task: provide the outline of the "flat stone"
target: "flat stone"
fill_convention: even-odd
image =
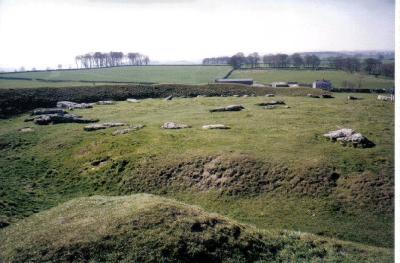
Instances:
[[[169,96],[164,99],[165,101],[172,100],[173,96],[171,95]]]
[[[246,109],[241,105],[229,105],[229,106],[213,109],[210,110],[210,112],[216,112],[233,111],[241,111],[242,109]]]
[[[144,125],[136,125],[134,126],[130,126],[129,128],[121,129],[117,130],[112,133],[112,135],[119,135],[126,134],[133,131],[136,131],[145,127]]]
[[[72,110],[73,109],[78,109],[91,108],[93,107],[93,103],[79,103],[67,101],[59,101],[61,102],[57,102],[57,108],[64,108]]]
[[[128,102],[134,103],[138,103],[141,101],[133,98],[129,98],[125,100]]]
[[[276,95],[274,94],[267,94],[264,96],[269,97],[274,97]]]
[[[230,129],[230,127],[222,124],[209,124],[211,125],[206,125],[202,126],[202,129]]]
[[[166,129],[176,129],[191,128],[191,126],[183,124],[179,124],[174,122],[168,122],[164,123],[161,127],[161,128]]]
[[[52,114],[63,114],[67,113],[66,111],[60,108],[41,108],[37,109],[34,109],[31,114],[31,115],[35,115]]]
[[[86,131],[93,131],[103,129],[114,127],[123,126],[127,124],[123,123],[117,123],[109,122],[107,123],[97,124],[93,124],[85,126],[84,129]]]
[[[275,100],[268,102],[264,102],[256,104],[258,106],[265,106],[280,105],[285,105],[285,102],[283,101],[278,100],[276,101]]]
[[[24,133],[30,132],[34,132],[34,129],[30,127],[25,127],[20,129],[17,131]]]
[[[365,148],[374,147],[375,145],[374,143],[369,140],[364,136],[360,133],[356,133],[354,130],[346,128],[334,131],[333,131],[328,132],[330,133],[324,134],[324,136],[333,141],[337,141],[344,145],[350,145],[354,147],[360,147]]]
[[[115,102],[111,100],[107,100],[103,101],[98,101],[97,104],[100,105],[111,105],[115,104]]]
[[[99,120],[97,119],[84,119],[80,116],[72,114],[47,114],[43,115],[37,115],[34,119],[34,123],[40,125],[46,125],[52,123],[52,124],[65,123],[89,123],[96,122]]]

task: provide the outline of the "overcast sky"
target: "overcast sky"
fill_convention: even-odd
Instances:
[[[183,60],[190,61],[198,61],[205,57],[227,55],[232,55],[239,51],[246,53],[257,51],[261,54],[280,52],[292,53],[298,51],[383,50],[394,50],[394,0],[245,0],[71,0],[0,0],[0,67],[20,67],[31,68],[56,67],[60,62],[65,67],[74,66],[74,55],[97,51],[107,52],[111,51],[138,52],[148,55],[152,61],[166,62]]]

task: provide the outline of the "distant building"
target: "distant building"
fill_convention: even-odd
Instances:
[[[272,81],[271,86],[275,88],[282,87],[289,87],[288,83],[286,82],[273,82]]]
[[[252,85],[254,81],[252,80],[254,79],[216,79],[215,82],[218,83],[228,83],[239,84]]]
[[[317,88],[326,90],[330,90],[332,87],[332,83],[328,80],[317,80],[313,82],[312,87],[313,88]]]

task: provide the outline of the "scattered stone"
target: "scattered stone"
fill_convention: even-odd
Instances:
[[[167,101],[172,100],[173,96],[171,95],[167,97],[163,100]]]
[[[47,114],[43,115],[37,115],[34,119],[34,123],[40,125],[46,125],[52,123],[52,124],[65,123],[87,123],[96,122],[99,120],[97,119],[84,119],[80,116],[72,114]]]
[[[191,126],[183,124],[178,124],[174,122],[168,122],[164,123],[161,127],[161,128],[166,129],[176,129],[191,128]]]
[[[249,95],[244,95],[241,97],[245,98],[249,97]]]
[[[128,102],[134,103],[138,103],[141,101],[133,98],[129,98],[125,100]]]
[[[57,108],[63,108],[71,110],[76,109],[91,108],[93,107],[93,103],[78,103],[67,101],[59,101],[61,102],[57,102]]]
[[[96,130],[109,128],[113,127],[124,126],[127,124],[123,123],[118,123],[108,122],[110,123],[94,124],[88,125],[84,127],[84,130],[87,131],[92,131]]]
[[[115,102],[111,100],[107,100],[103,101],[98,101],[97,104],[100,105],[111,105],[115,104]]]
[[[352,96],[348,96],[347,99],[350,100],[359,100],[360,98]]]
[[[246,109],[241,105],[229,105],[229,106],[213,109],[210,110],[210,112],[216,112],[233,111],[241,111],[242,109]]]
[[[311,94],[307,94],[308,97],[315,98],[320,98],[320,96]]]
[[[144,125],[136,125],[134,126],[130,126],[129,128],[121,129],[117,130],[112,133],[112,135],[120,135],[124,134],[144,128]]]
[[[378,95],[377,99],[379,100],[386,101],[394,101],[395,99],[396,98],[392,95],[388,96],[382,95]]]
[[[264,96],[269,97],[274,97],[276,95],[274,94],[267,94]]]
[[[40,108],[32,111],[31,115],[35,115],[52,114],[63,114],[68,113],[64,110],[59,108]]]
[[[236,94],[234,95],[232,96],[234,97],[240,97],[240,96]]]
[[[275,109],[278,107],[275,105],[266,105],[268,106],[264,106],[261,108],[266,109]]]
[[[345,129],[340,129],[335,131],[331,131],[326,134],[324,134],[324,137],[326,137],[332,141],[338,141],[342,143],[344,145],[350,145],[354,147],[358,147],[359,146],[363,148],[375,147],[375,144],[369,140],[364,136],[360,133],[356,133],[353,129],[343,128]]]
[[[282,101],[279,100],[275,101],[274,100],[269,102],[264,102],[256,104],[258,106],[264,106],[279,105],[285,105],[285,103],[286,102]]]
[[[202,126],[202,129],[230,129],[230,127],[222,124],[209,124],[211,125],[206,125]]]
[[[30,132],[34,132],[34,129],[30,127],[25,127],[20,129],[17,131],[24,133]]]

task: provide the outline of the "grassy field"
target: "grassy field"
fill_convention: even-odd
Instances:
[[[354,73],[354,74],[342,71],[324,70],[319,71],[309,70],[235,70],[230,76],[230,78],[251,78],[261,83],[270,83],[278,81],[296,81],[302,83],[311,83],[316,80],[326,79],[331,81],[334,86],[338,88],[344,87],[344,81],[351,82],[357,87],[357,85],[361,84],[361,88],[394,88],[394,80],[392,80],[381,78],[376,78],[373,76],[366,76],[368,75]]]
[[[161,99],[146,99],[136,105],[124,102],[109,106],[97,106],[92,109],[75,110],[74,113],[90,118],[99,118],[101,122],[116,121],[146,125],[144,129],[125,135],[115,136],[111,134],[116,128],[86,133],[81,124],[62,124],[46,126],[38,126],[23,121],[28,115],[23,115],[0,121],[0,189],[0,223],[13,225],[16,220],[57,205],[72,198],[97,194],[108,195],[117,195],[147,192],[169,197],[200,206],[209,212],[217,212],[243,223],[248,223],[260,229],[284,229],[309,232],[323,236],[389,248],[393,246],[393,198],[394,145],[394,104],[375,100],[375,95],[357,94],[364,99],[357,101],[346,101],[347,94],[336,94],[334,99],[314,99],[306,97],[279,96],[273,99],[283,99],[290,108],[263,109],[254,104],[271,99],[264,97],[248,97],[178,98],[168,102]],[[377,145],[373,148],[363,149],[346,147],[324,140],[322,134],[340,127],[349,127],[361,132]],[[197,172],[201,175],[205,168],[237,178],[228,184],[217,184],[212,181],[193,181]],[[244,105],[246,109],[240,112],[208,113],[208,109],[237,103]],[[181,130],[163,130],[159,127],[166,121],[182,122],[193,127]],[[219,123],[231,126],[231,130],[202,130],[201,125]],[[22,133],[17,130],[27,126],[34,128],[33,133]],[[333,182],[328,178],[333,172],[340,175],[339,179]]]
[[[215,78],[219,78],[225,76],[232,67],[226,66],[198,66],[132,66],[108,68],[80,70],[47,71],[39,72],[10,73],[2,74],[0,76],[7,77],[15,77],[36,79],[36,78],[52,80],[69,80],[72,82],[58,83],[53,83],[37,81],[17,80],[8,80],[0,79],[0,88],[13,88],[36,87],[55,87],[76,85],[77,81],[83,80],[86,81],[95,81],[101,83],[101,81],[138,82],[172,83],[181,84],[203,84],[213,82]]]

